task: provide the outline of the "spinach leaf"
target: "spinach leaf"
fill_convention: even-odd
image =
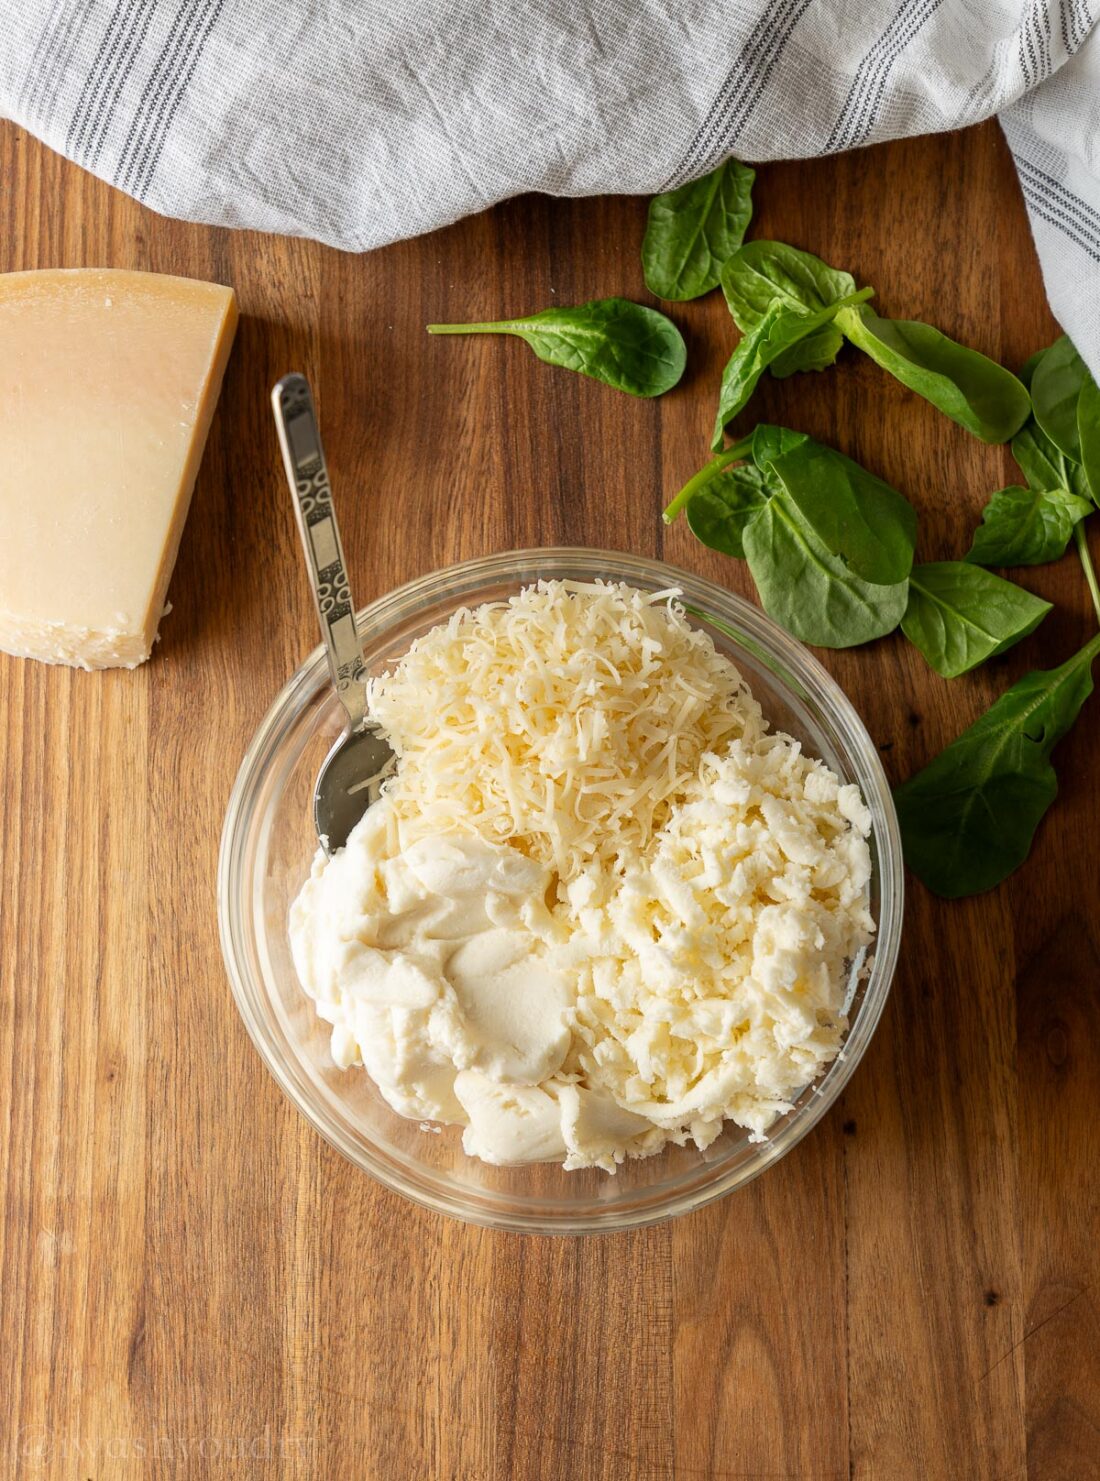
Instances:
[[[1013,444],[1013,451],[1032,486],[1069,488],[1074,493],[1100,503],[1100,389],[1068,338],[1064,336],[1046,350],[1039,352],[1026,363],[1032,368],[1034,416],[1020,435],[1025,439],[1023,451],[1036,465],[1034,470],[1026,465]],[[1036,458],[1033,444],[1037,444],[1042,458]]]
[[[427,325],[430,334],[500,333],[523,338],[542,361],[572,369],[634,396],[651,397],[667,392],[681,379],[686,363],[686,348],[680,332],[673,323],[658,311],[618,298],[608,298],[570,307],[555,307],[524,318],[482,323]]]
[[[775,302],[795,312],[816,313],[855,294],[856,286],[851,274],[832,268],[814,255],[778,242],[756,241],[745,244],[727,263],[722,276],[723,289],[732,315],[742,332],[751,332]],[[773,375],[780,379],[798,372],[824,370],[834,363],[845,340],[837,326],[828,322],[781,353],[770,366]]]
[[[1087,375],[1082,387],[1077,406],[1078,431],[1081,454],[1081,464],[1093,500],[1100,505],[1100,388],[1091,375]]]
[[[689,524],[697,538],[710,547],[744,559],[741,543],[741,529],[778,485],[767,474],[767,463],[783,452],[808,440],[804,434],[768,424],[758,424],[752,433],[716,456],[687,482],[663,511],[663,522],[670,524],[686,509],[689,514]],[[713,502],[702,501],[693,518],[690,509],[705,494],[713,494]],[[751,460],[745,467],[730,467],[742,459]],[[727,483],[725,476],[726,469],[731,477]]]
[[[846,272],[833,269],[816,256],[780,242],[756,240],[741,246],[725,265],[721,277],[722,287],[731,313],[739,328],[746,333],[756,327],[773,304],[804,314],[814,313],[856,293],[855,279]]]
[[[662,518],[665,524],[672,524],[695,496],[705,488],[724,470],[736,463],[751,456],[752,438],[749,436],[715,456],[685,483],[663,511]]]
[[[773,458],[768,468],[830,555],[839,557],[854,575],[863,581],[886,587],[904,581],[912,567],[917,525],[916,511],[900,494],[841,453],[806,438],[797,445]]]
[[[763,373],[786,350],[815,333],[835,317],[842,305],[834,304],[813,313],[806,313],[782,306],[778,301],[772,303],[758,322],[739,342],[724,370],[712,443],[714,449],[721,448],[725,427],[749,401]]]
[[[723,266],[742,242],[752,214],[752,187],[756,172],[732,158],[700,179],[655,197],[649,203],[648,222],[641,253],[646,285],[652,293],[666,300],[681,301],[697,298],[718,285]]]
[[[808,320],[773,303],[754,328],[742,337],[724,368],[719,395],[719,404],[711,442],[712,450],[721,449],[726,424],[747,404],[769,363],[790,344],[802,336],[801,327]],[[773,329],[782,343],[770,343]],[[805,334],[812,332],[812,328],[806,328]]]
[[[1034,368],[1031,389],[1035,418],[1042,429],[1063,454],[1076,462],[1081,463],[1081,450],[1077,414],[1078,402],[1088,371],[1068,337],[1063,336],[1042,354]]]
[[[1071,538],[1074,525],[1092,509],[1091,503],[1063,488],[1025,488],[1012,486],[993,493],[983,512],[982,523],[975,532],[971,548],[964,560],[969,563],[985,566],[1015,566],[1041,564],[1061,558]]]
[[[931,326],[920,322],[882,319],[867,307],[842,307],[836,321],[849,340],[908,387],[985,442],[1004,442],[1017,432],[1029,415],[1030,402],[1027,390],[1009,371],[977,352],[956,343]]]
[[[952,561],[914,566],[909,579],[909,600],[902,622],[903,632],[922,652],[933,669],[945,678],[953,678],[965,673],[995,654],[1005,651],[1033,631],[1051,609],[1051,604],[975,565]]]
[[[765,474],[753,464],[744,465],[720,471],[700,488],[687,502],[686,511],[687,522],[693,534],[707,547],[738,559],[744,559],[743,535],[745,527],[760,512],[775,489]]]
[[[835,325],[830,323],[792,346],[778,356],[769,368],[772,376],[778,380],[800,372],[823,371],[834,363],[845,342],[843,335]]]
[[[907,582],[880,585],[863,582],[848,569],[843,560],[831,554],[794,505],[785,489],[777,491],[743,529],[742,544],[765,611],[801,641],[838,649],[869,641],[891,631],[899,623],[906,606]]]
[[[1031,672],[1014,685],[978,720],[921,771],[894,791],[907,865],[930,889],[949,899],[985,892],[999,883],[1027,858],[1037,826],[1057,794],[1057,777],[1049,761],[1054,746],[1071,727],[1092,689],[1091,666],[1100,649],[1100,635],[1067,662],[1054,670]]]
[[[1035,368],[1046,351],[1045,347],[1033,353],[1024,363],[1017,374],[1020,381],[1030,390]]]
[[[747,440],[753,460],[759,468],[765,468],[767,464],[787,451],[808,441],[807,435],[780,426],[759,422]]]
[[[787,428],[760,423],[751,434],[714,459],[685,485],[663,514],[669,523],[686,507],[690,529],[706,546],[743,559],[745,530],[775,493],[784,492],[804,534],[813,537],[811,547],[828,558],[839,557],[839,570],[870,586],[891,586],[903,583],[911,566],[916,528],[916,513],[900,495],[841,454]],[[728,465],[747,455],[752,461],[734,469]]]
[[[1024,474],[1030,488],[1039,491],[1063,488],[1082,498],[1089,498],[1089,485],[1079,464],[1067,458],[1042,430],[1032,417],[1011,441],[1011,452]]]

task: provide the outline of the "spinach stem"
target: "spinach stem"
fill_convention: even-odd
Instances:
[[[482,332],[512,332],[512,321],[499,321],[497,322],[446,324],[430,324],[426,326],[428,334],[460,334]]]
[[[752,440],[749,436],[715,457],[688,481],[661,514],[666,525],[673,523],[693,496],[732,462],[743,460],[749,453]]]
[[[1085,520],[1079,520],[1074,529],[1074,537],[1080,559],[1089,588],[1098,621],[1100,621],[1100,586],[1089,549],[1085,529]]]

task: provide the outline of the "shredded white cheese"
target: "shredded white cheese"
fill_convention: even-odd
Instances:
[[[369,707],[394,746],[401,765],[388,793],[406,838],[459,832],[508,843],[569,877],[593,860],[608,864],[643,852],[698,772],[704,753],[724,750],[733,739],[755,740],[765,729],[760,710],[736,670],[704,633],[691,627],[669,592],[652,594],[619,584],[543,581],[507,601],[461,611],[414,643],[394,672],[369,683]]]

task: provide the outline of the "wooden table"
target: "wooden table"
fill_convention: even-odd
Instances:
[[[362,258],[302,242],[166,222],[4,125],[0,130],[0,269],[99,264],[189,274],[234,284],[244,315],[171,590],[173,610],[153,661],[138,671],[89,675],[0,657],[0,767],[3,859],[0,1120],[4,1468],[65,1477],[254,1473],[283,1477],[480,1478],[1080,1478],[1100,1476],[1100,1340],[1095,1089],[1100,1078],[1099,770],[1095,704],[1057,754],[1063,790],[1027,866],[995,894],[947,905],[912,884],[901,967],[877,1037],[839,1106],[784,1162],[742,1193],[663,1228],[592,1240],[500,1236],[411,1208],[340,1160],[286,1102],[252,1048],[232,1002],[216,938],[214,872],[222,815],[240,755],[275,691],[317,638],[267,407],[268,386],[289,367],[308,371],[318,392],[356,589],[369,596],[459,557],[541,543],[597,544],[669,559],[752,595],[748,571],[659,523],[663,499],[701,463],[731,329],[719,295],[675,310],[691,349],[683,387],[653,405],[542,365],[512,341],[429,341],[426,321],[497,317],[614,293],[645,299],[638,256],[646,206],[639,199],[519,200],[432,236]],[[990,127],[759,172],[754,234],[804,243],[874,284],[887,311],[920,317],[1012,364],[1055,336],[1006,146]],[[982,446],[854,355],[833,372],[764,386],[758,409],[836,443],[905,491],[921,510],[923,558],[960,556],[987,491],[1014,480],[1007,453]],[[1086,587],[1073,557],[1024,579],[1058,606],[1039,632],[1005,658],[948,685],[900,638],[823,659],[860,708],[895,780],[923,763],[1025,669],[1061,661],[1092,631]]]

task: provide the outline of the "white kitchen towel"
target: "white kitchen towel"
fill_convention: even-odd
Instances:
[[[1100,0],[13,0],[9,0],[0,49],[0,111],[77,162],[166,215],[307,236],[358,251],[432,229],[523,190],[565,195],[654,192],[700,175],[731,154],[752,162],[829,153],[899,136],[958,128],[998,114],[1015,156],[1054,312],[1098,375],[1100,367]]]

